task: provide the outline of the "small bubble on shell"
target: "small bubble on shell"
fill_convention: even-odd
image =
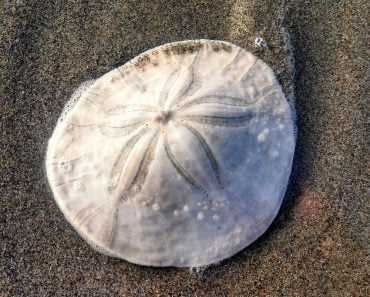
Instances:
[[[203,212],[199,212],[197,215],[197,219],[199,220],[203,220],[205,216],[204,216]]]

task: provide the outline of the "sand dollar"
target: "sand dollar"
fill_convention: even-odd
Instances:
[[[56,201],[67,219],[90,245],[103,253],[143,265],[160,266],[201,266],[227,258],[249,245],[265,232],[279,210],[286,188],[291,169],[295,143],[293,125],[290,109],[281,88],[272,71],[265,63],[240,47],[226,42],[203,40],[197,40],[167,44],[148,51],[97,79],[82,95],[65,109],[49,142],[46,162],[48,178]]]

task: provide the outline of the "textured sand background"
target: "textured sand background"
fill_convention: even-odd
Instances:
[[[370,296],[367,272],[369,205],[365,192],[369,177],[366,172],[369,162],[367,155],[365,122],[369,115],[366,109],[366,72],[369,66],[367,48],[368,40],[366,17],[370,8],[366,0],[342,1],[338,0],[316,1],[295,0],[261,1],[76,1],[2,0],[0,6],[0,255],[0,296],[283,296]],[[63,106],[76,87],[85,80],[96,78],[144,51],[164,43],[178,40],[202,38],[227,40],[249,49],[272,66],[289,93],[290,77],[284,51],[282,27],[291,34],[296,70],[294,74],[298,131],[297,146],[291,183],[282,210],[268,232],[254,244],[221,264],[196,273],[190,273],[188,269],[142,267],[97,254],[80,238],[63,217],[52,197],[45,175],[44,159],[47,143]],[[262,36],[268,43],[268,51],[256,48],[253,43],[256,36]]]

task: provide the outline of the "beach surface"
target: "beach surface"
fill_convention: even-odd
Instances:
[[[303,296],[370,296],[367,260],[369,248],[369,202],[366,194],[369,178],[366,122],[370,115],[366,104],[368,59],[367,16],[369,1],[240,0],[236,1],[70,1],[4,0],[0,6],[0,297],[21,296]],[[186,268],[157,268],[140,266],[99,254],[90,248],[67,222],[55,203],[46,178],[45,159],[47,144],[63,107],[73,92],[82,82],[97,78],[134,57],[142,52],[168,42],[201,38],[229,41],[245,48],[269,64],[275,72],[289,100],[295,104],[297,123],[297,143],[291,179],[283,205],[273,224],[260,239],[231,258],[211,267],[192,271]],[[265,38],[267,49],[255,45],[256,37]]]

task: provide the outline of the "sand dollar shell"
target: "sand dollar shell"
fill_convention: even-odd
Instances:
[[[295,143],[290,108],[272,71],[266,64],[242,48],[226,42],[199,40],[167,44],[148,51],[97,79],[63,115],[50,139],[46,161],[48,178],[57,203],[68,220],[93,247],[106,254],[144,265],[161,266],[199,266],[209,264],[231,256],[257,239],[270,225],[277,213],[284,195],[291,169]]]

